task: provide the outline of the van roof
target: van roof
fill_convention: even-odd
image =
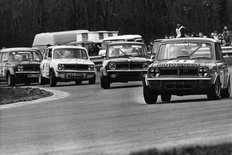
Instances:
[[[116,36],[108,37],[102,40],[104,41],[113,40],[117,40],[128,39],[141,38],[142,40],[142,36],[140,35],[135,34],[132,34],[128,35],[120,35]]]
[[[65,44],[69,42],[73,42],[76,41],[76,35],[82,33],[89,33],[89,31],[87,30],[71,30],[73,31],[68,31],[52,32],[40,33],[36,35],[35,35],[32,47],[39,46],[45,46],[49,44],[50,45],[54,45]]]
[[[0,52],[4,52],[17,51],[39,51],[37,49],[29,47],[13,47],[11,48],[4,48],[0,50]]]

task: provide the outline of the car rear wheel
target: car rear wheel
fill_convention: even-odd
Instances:
[[[214,84],[211,85],[211,87],[208,92],[207,96],[209,100],[216,100],[220,98],[221,96],[221,84],[219,79],[217,79]]]
[[[155,104],[157,101],[158,95],[155,90],[149,89],[151,88],[144,83],[146,82],[143,82],[143,93],[144,99],[147,104]]]
[[[15,86],[15,77],[9,73],[7,75],[7,82],[8,86]]]
[[[57,79],[56,79],[54,71],[50,71],[50,86],[52,87],[56,86],[57,82]]]
[[[161,100],[164,102],[170,102],[171,100],[172,95],[168,93],[164,93],[166,94],[161,94]]]
[[[229,98],[231,93],[231,90],[230,79],[229,79],[227,88],[222,90],[221,93],[221,97],[224,98]]]
[[[96,82],[96,76],[95,76],[89,80],[89,84],[95,84]]]
[[[109,89],[110,87],[110,79],[108,77],[102,76],[101,77],[101,88],[105,89]]]

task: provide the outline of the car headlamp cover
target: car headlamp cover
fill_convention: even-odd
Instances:
[[[116,69],[116,64],[114,63],[109,63],[109,69],[114,70]]]
[[[149,67],[148,74],[150,75],[148,76],[152,78],[157,77],[160,75],[160,71],[159,68],[157,68],[151,67],[150,69]]]
[[[58,64],[58,70],[64,70],[65,68],[63,64]]]
[[[92,65],[89,65],[88,70],[94,70],[94,67],[96,66]]]
[[[22,65],[18,65],[17,67],[18,71],[23,71],[23,66]]]
[[[198,76],[201,77],[207,77],[208,75],[208,68],[204,67],[200,67],[198,70]]]

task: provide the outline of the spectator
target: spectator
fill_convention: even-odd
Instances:
[[[203,36],[204,36],[202,32],[199,32],[198,36],[203,38]]]
[[[186,33],[186,28],[184,26],[180,26],[182,25],[178,23],[176,29],[176,38],[185,37]]]
[[[231,37],[230,32],[227,27],[228,26],[224,26],[222,34],[223,36],[223,38],[225,42],[225,46],[229,46],[231,43]]]

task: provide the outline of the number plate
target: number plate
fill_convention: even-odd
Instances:
[[[30,78],[38,78],[39,76],[39,74],[27,74],[27,77]]]
[[[80,78],[84,77],[84,74],[83,73],[67,73],[67,77],[71,77],[69,78],[74,77]]]

